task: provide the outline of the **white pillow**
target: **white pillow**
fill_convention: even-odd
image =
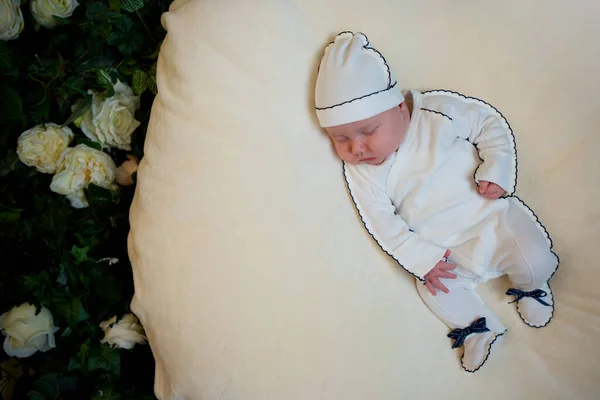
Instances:
[[[376,0],[230,0],[176,1],[162,20],[168,32],[157,66],[159,93],[154,105],[131,215],[130,249],[136,292],[132,307],[146,328],[156,361],[156,395],[161,399],[348,399],[460,399],[473,396],[496,398],[592,399],[598,392],[600,346],[596,345],[600,328],[600,273],[597,257],[600,222],[599,92],[600,50],[597,1],[589,0],[567,6],[564,1],[445,1],[407,2]],[[422,303],[409,276],[378,248],[358,219],[343,182],[341,165],[317,124],[313,108],[313,89],[317,64],[325,44],[341,30],[363,31],[390,62],[401,86],[420,90],[443,88],[482,98],[504,112],[515,132],[519,155],[518,195],[533,208],[551,234],[563,266],[552,281],[557,303],[555,318],[549,327],[539,331],[525,326],[504,294],[506,283],[498,279],[480,291],[510,329],[505,339],[475,376],[464,372],[446,334],[448,330]]]

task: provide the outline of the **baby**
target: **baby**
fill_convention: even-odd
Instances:
[[[516,186],[517,165],[514,138],[507,122],[497,110],[483,101],[447,91],[402,92],[384,57],[370,45],[366,36],[361,33],[342,32],[326,47],[319,68],[315,92],[316,111],[320,124],[327,132],[344,164],[345,176],[351,196],[366,228],[383,250],[396,260],[405,270],[417,278],[417,290],[430,310],[453,330],[447,336],[454,339],[453,348],[464,346],[462,365],[467,372],[476,372],[487,360],[492,344],[507,331],[500,320],[483,302],[474,289],[480,283],[506,274],[514,287],[505,294],[512,296],[521,319],[530,327],[545,327],[553,317],[554,301],[548,282],[558,267],[558,258],[552,251],[549,237],[531,210],[513,194]]]

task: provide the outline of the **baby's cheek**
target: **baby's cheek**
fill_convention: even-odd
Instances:
[[[335,147],[336,152],[340,158],[344,159],[349,153],[349,151],[347,149],[348,146],[344,143],[337,143],[336,142]]]

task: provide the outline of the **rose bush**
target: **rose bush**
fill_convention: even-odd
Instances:
[[[0,295],[0,330],[4,348],[0,352],[2,399],[98,399],[145,400],[153,398],[154,363],[141,323],[129,310],[133,292],[132,273],[127,254],[128,212],[135,190],[134,173],[143,157],[144,141],[150,110],[156,91],[156,70],[158,51],[165,34],[159,19],[171,0],[93,0],[78,4],[78,0],[0,0],[0,213]],[[115,315],[124,316],[119,320],[110,320]]]

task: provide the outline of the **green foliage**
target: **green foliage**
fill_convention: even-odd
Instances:
[[[165,33],[160,24],[160,15],[168,9],[170,0],[87,0],[80,3],[70,18],[56,18],[58,26],[52,30],[36,27],[26,3],[21,6],[25,19],[25,28],[17,40],[0,43],[0,251],[3,257],[0,272],[0,314],[26,301],[49,309],[59,330],[55,335],[56,347],[45,353],[40,352],[19,361],[25,374],[17,381],[14,399],[153,399],[154,363],[149,347],[140,345],[131,350],[114,349],[100,343],[103,333],[98,324],[115,315],[119,317],[128,312],[133,293],[133,283],[126,245],[129,228],[128,213],[134,190],[133,186],[111,191],[91,185],[84,192],[91,207],[73,210],[66,198],[48,190],[53,175],[40,173],[20,162],[16,152],[17,139],[22,132],[36,125],[51,122],[69,126],[76,135],[72,145],[83,144],[109,153],[117,165],[126,159],[127,152],[102,147],[86,137],[76,125],[92,104],[91,90],[106,96],[114,95],[113,86],[117,79],[128,83],[141,98],[141,106],[135,117],[143,124],[133,133],[132,152],[139,160],[143,157],[143,143],[151,105],[156,93],[156,58]],[[120,261],[113,265],[101,260],[108,256]],[[9,357],[0,349],[0,361]]]

